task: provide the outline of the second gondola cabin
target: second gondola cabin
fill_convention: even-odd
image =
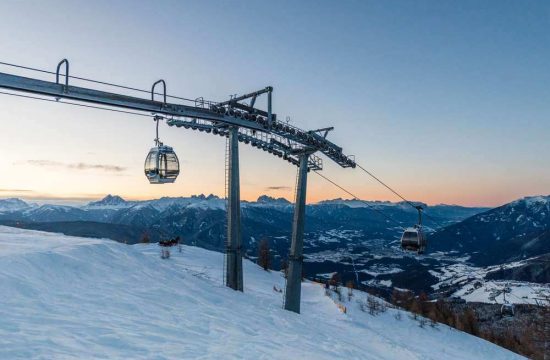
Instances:
[[[414,251],[420,254],[424,253],[426,248],[426,239],[421,227],[417,226],[405,229],[402,235],[401,240],[401,249],[409,251]]]
[[[427,241],[422,229],[422,213],[423,209],[422,206],[415,206],[418,212],[418,223],[412,227],[407,228],[403,233],[401,239],[401,249],[409,251],[414,251],[420,254],[424,253],[427,245]]]
[[[514,305],[509,303],[506,303],[501,306],[501,316],[506,317],[513,317],[515,314],[515,307]]]

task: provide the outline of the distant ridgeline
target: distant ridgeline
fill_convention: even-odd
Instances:
[[[225,212],[225,200],[213,195],[172,198],[166,197],[160,199],[144,201],[127,201],[118,196],[109,195],[102,199],[83,206],[43,205],[29,204],[19,199],[0,200],[0,220],[6,222],[19,222],[21,226],[31,223],[49,223],[47,230],[55,231],[55,222],[63,222],[63,227],[69,222],[87,222],[112,224],[130,226],[137,232],[149,232],[153,238],[180,235],[192,242],[198,242],[202,246],[214,249],[223,249],[224,227],[224,219],[219,212]],[[399,233],[387,223],[387,220],[362,202],[351,200],[336,199],[308,205],[307,214],[306,231],[325,231],[335,229],[358,230],[363,231],[365,237],[385,237],[392,240]],[[266,236],[275,238],[290,235],[293,204],[283,198],[274,198],[264,195],[255,202],[242,202],[244,241],[253,243],[255,239]],[[484,208],[471,208],[449,205],[429,206],[429,212],[438,222],[433,224],[426,218],[426,226],[434,228],[440,224],[451,224],[488,209]],[[370,206],[380,209],[405,226],[416,222],[416,211],[402,203],[380,202],[369,202]],[[114,233],[110,238],[118,241],[139,242],[139,236],[135,239],[121,239]]]
[[[439,230],[431,236],[430,246],[432,251],[456,251],[470,256],[470,262],[479,265],[493,265],[508,261],[513,261],[543,254],[550,253],[550,196],[538,196],[521,199],[471,217],[461,222],[451,225]]]
[[[465,207],[453,205],[426,206],[426,212],[431,216],[424,221],[427,231],[433,232],[429,238],[427,256],[416,258],[402,253],[397,245],[402,230],[372,208],[379,210],[405,227],[416,223],[417,211],[403,203],[373,201],[366,204],[362,201],[335,199],[308,205],[306,212],[305,270],[308,277],[322,277],[334,272],[340,272],[344,279],[358,280],[364,285],[390,288],[394,286],[430,291],[438,280],[432,270],[452,263],[465,261],[474,266],[496,265],[544,254],[550,252],[550,195],[518,200],[495,209]],[[127,201],[118,196],[108,195],[104,199],[82,206],[42,205],[30,204],[18,199],[0,200],[0,222],[7,225],[80,236],[108,238],[130,244],[138,243],[145,238],[150,241],[179,236],[185,243],[223,252],[225,239],[225,200],[213,195],[172,198],[168,197],[144,201]],[[277,269],[289,253],[293,204],[282,198],[277,199],[264,195],[254,202],[242,201],[242,226],[243,242],[247,257],[254,259],[258,254],[258,245],[262,239],[268,239],[273,266]],[[542,268],[543,275],[534,278],[546,279]]]

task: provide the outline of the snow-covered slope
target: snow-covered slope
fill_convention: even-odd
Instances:
[[[516,359],[520,356],[480,339],[444,326],[419,328],[418,322],[403,314],[401,321],[395,318],[396,310],[391,309],[377,316],[361,311],[357,301],[364,301],[364,294],[356,292],[351,302],[345,302],[348,312],[343,314],[318,284],[303,282],[302,315],[281,310],[282,295],[273,288],[283,288],[284,280],[279,273],[263,271],[253,263],[245,261],[245,293],[235,292],[222,285],[222,254],[185,246],[182,253],[176,251],[170,260],[160,260],[157,245],[126,245],[106,240],[70,237],[56,234],[0,227],[0,359],[57,358],[161,358],[324,359]]]
[[[476,267],[461,263],[453,264],[440,267],[434,270],[430,270],[431,274],[439,279],[439,282],[431,287],[435,290],[453,290],[453,296],[462,298],[469,302],[477,302],[502,304],[507,302],[515,304],[537,304],[537,299],[545,298],[550,295],[550,285],[547,283],[532,283],[525,281],[521,281],[499,280],[499,275],[520,268],[528,266],[532,263],[538,265],[539,270],[534,267],[530,267],[528,273],[531,275],[538,271],[543,272],[543,262],[546,261],[548,256],[545,256],[496,266],[482,267]]]

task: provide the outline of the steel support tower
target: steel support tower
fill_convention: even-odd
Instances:
[[[241,225],[240,198],[239,167],[238,144],[238,127],[232,126],[229,130],[229,159],[228,180],[227,235],[227,243],[226,254],[227,258],[226,265],[226,285],[234,290],[243,291],[242,247]]]
[[[280,121],[272,110],[272,96],[273,88],[269,86],[263,89],[240,96],[235,96],[226,101],[218,102],[206,101],[202,98],[188,100],[167,95],[166,83],[163,79],[154,83],[147,98],[127,95],[128,91],[144,91],[127,87],[94,80],[70,76],[69,71],[69,62],[63,58],[54,72],[23,67],[30,71],[36,71],[49,79],[28,77],[0,72],[0,88],[39,96],[38,99],[53,98],[60,102],[84,103],[109,109],[118,108],[165,119],[169,126],[195,130],[229,138],[230,142],[228,185],[227,242],[226,285],[235,290],[243,290],[242,249],[241,228],[238,143],[243,142],[280,158],[299,167],[296,202],[292,233],[292,241],[289,259],[290,265],[285,297],[285,309],[300,313],[300,301],[307,181],[307,173],[311,170],[317,171],[323,168],[322,160],[314,153],[319,152],[343,168],[354,168],[356,164],[354,158],[343,153],[342,148],[327,139],[327,134],[334,128],[330,127],[314,130],[304,130],[292,125],[287,121]],[[115,88],[120,92],[110,92],[86,86],[74,86],[69,80]],[[262,110],[256,107],[256,98],[267,93],[267,110]],[[162,85],[162,93],[155,92],[156,85]],[[155,95],[162,96],[161,101],[155,100]],[[177,99],[178,103],[166,101],[169,99]],[[63,68],[65,73],[61,74]]]
[[[300,162],[298,171],[298,175],[294,214],[292,228],[292,236],[290,252],[288,260],[288,269],[285,296],[285,309],[293,312],[300,313],[301,286],[303,263],[303,248],[305,221],[305,214],[307,186],[308,162],[309,154],[307,152],[300,154]]]

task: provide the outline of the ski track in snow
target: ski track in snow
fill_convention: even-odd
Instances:
[[[483,340],[444,326],[422,328],[404,313],[401,320],[394,319],[395,309],[373,317],[361,311],[356,301],[366,296],[357,290],[351,302],[343,302],[348,311],[344,315],[318,284],[305,281],[302,286],[302,315],[281,310],[282,294],[274,291],[273,286],[284,289],[284,280],[278,272],[265,272],[249,261],[244,261],[245,293],[236,292],[222,285],[223,254],[184,245],[182,254],[174,249],[170,260],[160,260],[157,244],[125,245],[108,240],[88,239],[0,226],[0,359],[221,359],[478,359],[518,359],[522,357]]]

